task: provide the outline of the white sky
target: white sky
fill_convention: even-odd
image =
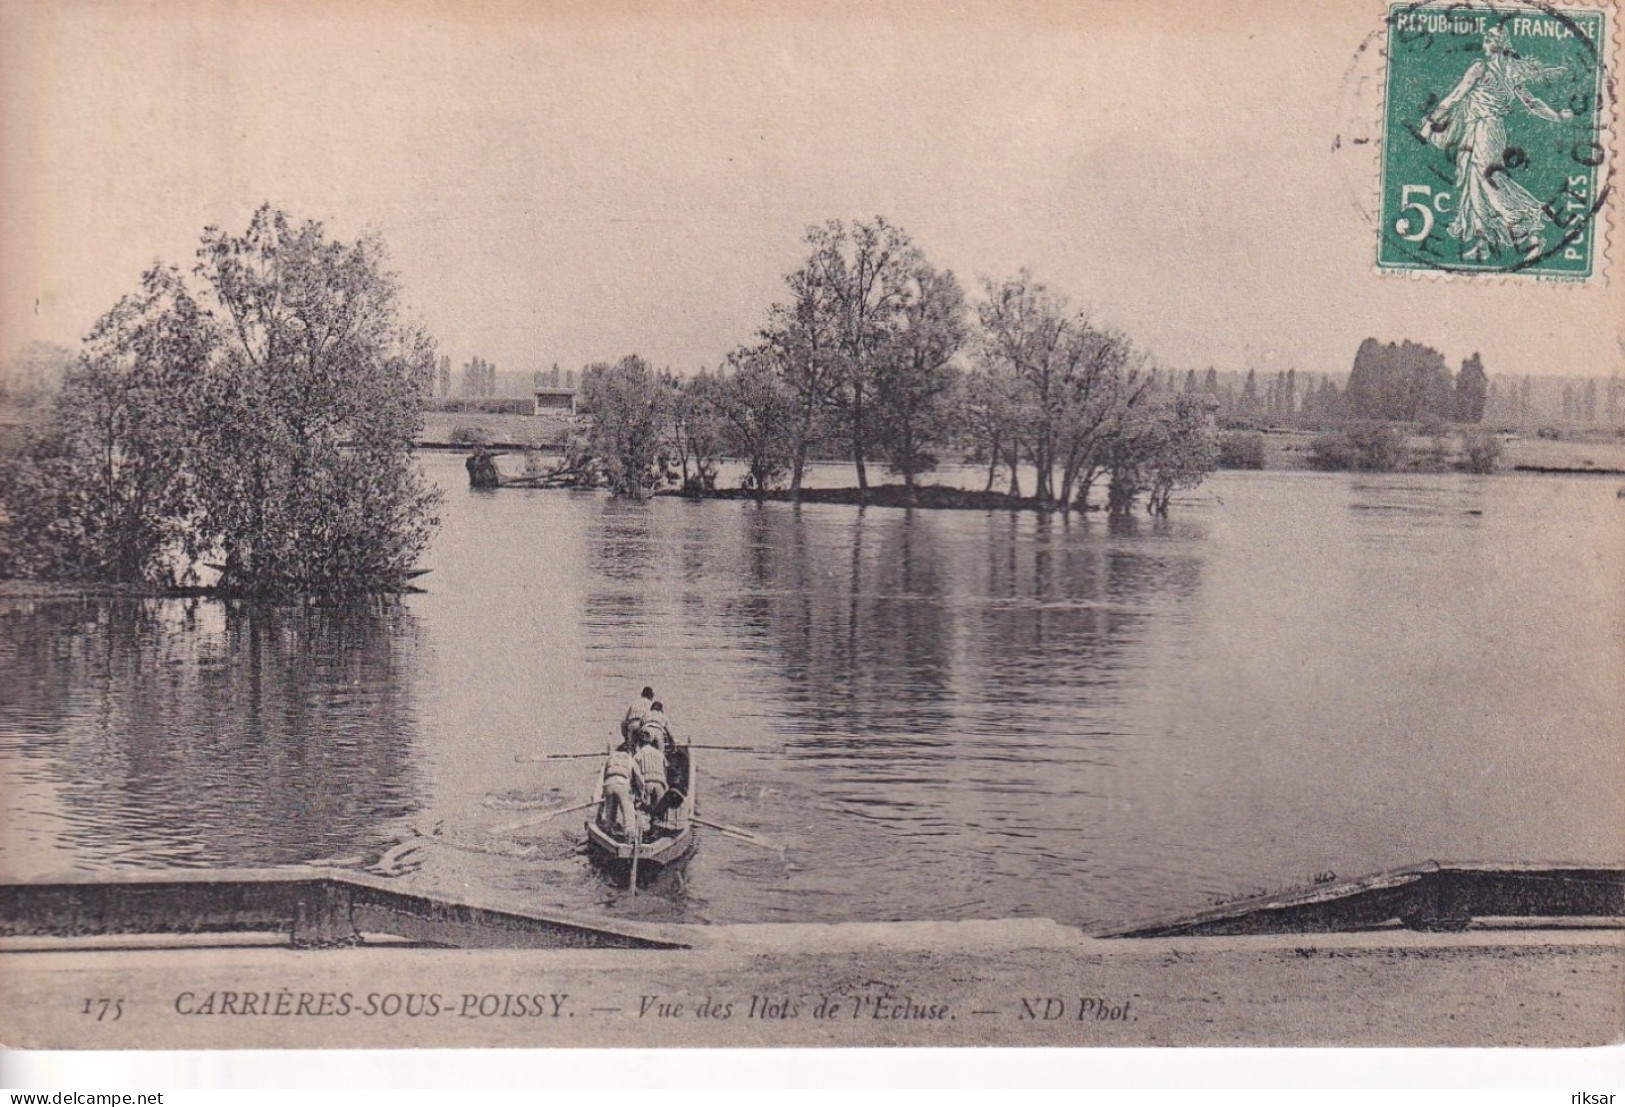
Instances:
[[[1610,288],[1376,277],[1374,270],[1375,147],[1348,142],[1373,133],[1380,106],[1376,50],[1358,51],[1380,29],[1385,6],[1375,2],[940,2],[631,3],[121,2],[10,0],[0,18],[0,352],[36,338],[72,343],[156,259],[188,266],[206,223],[239,232],[262,200],[325,222],[341,237],[369,227],[383,233],[409,303],[458,366],[477,353],[511,372],[637,353],[683,372],[716,364],[731,346],[752,338],[812,222],[884,214],[969,285],[1026,267],[1178,369],[1346,371],[1362,337],[1434,344],[1454,363],[1478,349],[1491,373],[1608,375],[1625,367],[1619,265]]]

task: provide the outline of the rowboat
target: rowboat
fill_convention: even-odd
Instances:
[[[585,825],[589,857],[600,866],[617,874],[627,872],[629,880],[635,870],[657,870],[681,860],[692,851],[696,840],[697,771],[693,749],[685,745],[675,745],[667,751],[668,796],[657,813],[639,811],[639,831],[635,839],[611,824],[601,779],[595,792],[592,813]]]

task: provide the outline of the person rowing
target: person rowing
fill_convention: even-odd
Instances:
[[[652,687],[644,685],[639,696],[628,706],[621,722],[621,730],[623,741],[636,740],[651,712],[657,705]]]
[[[644,793],[646,785],[642,770],[633,751],[637,739],[630,737],[608,754],[603,772],[603,790],[604,802],[600,814],[600,822],[610,829],[619,828],[629,840],[638,827],[636,797]]]
[[[648,808],[652,813],[662,811],[661,802],[669,788],[666,756],[663,749],[665,734],[664,728],[658,721],[651,719],[645,723],[640,735],[640,744],[634,758],[643,780],[643,796]]]

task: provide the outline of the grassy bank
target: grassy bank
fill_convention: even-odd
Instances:
[[[1562,431],[1558,437],[1542,437],[1534,432],[1498,434],[1503,449],[1497,471],[1537,469],[1602,471],[1625,469],[1625,439],[1610,430]],[[1270,428],[1257,433],[1263,438],[1263,470],[1313,470],[1311,443],[1324,432],[1306,429]],[[1431,436],[1412,434],[1402,438],[1403,449],[1412,463],[1401,467],[1401,471],[1423,469],[1427,466],[1414,463],[1434,455],[1441,443]],[[1460,434],[1445,435],[1446,466],[1460,459],[1464,451]]]

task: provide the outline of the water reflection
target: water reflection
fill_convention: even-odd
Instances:
[[[418,787],[410,756],[415,733],[412,656],[417,634],[412,618],[398,604],[357,610],[263,608],[204,601],[102,601],[44,604],[0,617],[0,753],[26,810],[10,829],[37,849],[70,855],[54,867],[164,863],[185,866],[274,864],[351,853],[395,819],[412,812]]]
[[[938,531],[917,512],[845,512],[844,526],[776,504],[750,514],[741,570],[750,587],[732,603],[732,616],[774,642],[792,728],[808,736],[797,748],[812,751],[831,745],[850,746],[848,736],[863,734],[862,749],[879,749],[901,736],[911,745],[929,744],[925,737],[942,731],[952,720],[954,613],[945,600],[948,576]]]

